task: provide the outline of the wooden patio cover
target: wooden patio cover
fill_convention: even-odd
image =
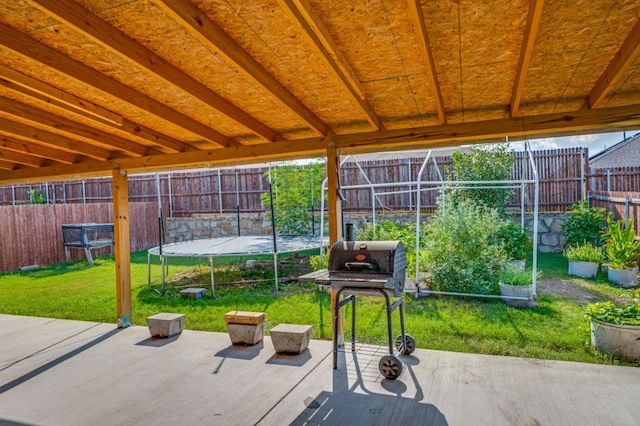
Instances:
[[[0,3],[0,185],[113,175],[117,247],[128,247],[127,175],[131,173],[327,156],[329,166],[331,239],[340,238],[339,201],[336,196],[338,157],[343,154],[447,146],[548,136],[637,129],[640,125],[640,4],[637,0],[552,1],[534,0],[272,0],[13,0]],[[117,250],[120,286],[127,292],[128,250]],[[118,311],[126,318],[127,306]]]

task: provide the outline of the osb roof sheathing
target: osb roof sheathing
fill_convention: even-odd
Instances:
[[[342,0],[19,0],[0,4],[0,183],[28,182],[110,174],[115,166],[135,173],[203,166],[240,164],[323,156],[334,147],[339,155],[431,148],[544,136],[640,128],[640,4],[635,0],[610,0],[562,2],[515,0],[373,0],[358,2]]]

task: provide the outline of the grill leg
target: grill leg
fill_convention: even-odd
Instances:
[[[404,321],[403,308],[402,299],[400,299],[399,310],[400,321],[401,335],[402,340],[403,348],[407,348],[407,339],[405,333]]]
[[[394,352],[393,336],[392,327],[392,320],[391,315],[392,309],[389,296],[386,292],[380,291],[383,295],[385,299],[386,304],[387,320],[388,340],[389,344],[389,352],[392,356]]]
[[[357,296],[354,295],[350,296],[352,299],[352,330],[351,342],[352,344],[352,352],[355,352],[356,329],[355,325],[356,323],[356,297]]]

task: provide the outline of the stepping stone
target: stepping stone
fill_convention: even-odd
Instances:
[[[179,293],[181,298],[186,298],[197,299],[204,298],[205,296],[205,291],[207,291],[203,288],[188,288],[181,290]]]

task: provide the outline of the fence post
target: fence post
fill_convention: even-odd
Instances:
[[[221,174],[220,169],[217,170],[218,180],[218,193],[219,209],[221,215],[223,212],[223,206],[222,193],[221,178]]]
[[[168,175],[168,193],[169,201],[170,217],[173,217],[173,213],[172,194],[172,175],[170,172]]]
[[[82,183],[82,194],[83,204],[86,204],[86,195],[85,182],[86,182],[83,178]]]
[[[607,191],[609,192],[611,191],[610,186],[610,171],[609,167],[606,171],[606,183]]]
[[[626,197],[625,195],[625,201],[624,214],[625,220],[628,220],[629,218],[629,213],[631,198],[628,194]]]
[[[585,171],[588,167],[587,160],[588,162],[588,158],[585,154],[586,147],[580,151],[581,162],[580,177],[581,187],[580,185],[581,196],[581,200],[585,200],[587,191],[586,190],[586,186]]]
[[[13,185],[11,186],[12,200],[12,205],[16,205],[15,189],[15,185]]]

